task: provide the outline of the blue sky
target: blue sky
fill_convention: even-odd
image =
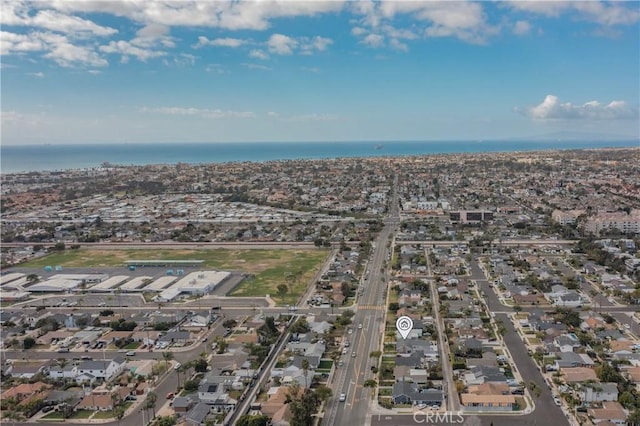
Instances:
[[[487,140],[571,132],[639,138],[640,70],[640,3],[585,1],[438,2],[242,1],[141,1],[137,2],[65,0],[27,2],[2,0],[0,23],[2,144],[52,144],[269,141],[428,140]]]

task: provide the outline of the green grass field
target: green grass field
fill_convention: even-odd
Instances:
[[[279,249],[267,250],[263,249],[235,250],[220,249],[208,250],[188,250],[184,249],[166,250],[99,250],[87,249],[69,250],[56,253],[22,264],[21,267],[34,268],[59,265],[64,268],[83,267],[123,267],[123,274],[127,273],[124,261],[129,260],[158,260],[162,259],[179,260],[195,259],[204,260],[203,268],[243,272],[253,276],[249,279],[244,281],[232,292],[231,296],[264,296],[269,293],[277,303],[294,304],[306,288],[309,282],[327,258],[329,251],[320,249],[293,249],[289,250]],[[277,295],[277,286],[284,283],[288,285],[289,289],[284,299]],[[287,280],[286,277],[290,273],[298,278]]]

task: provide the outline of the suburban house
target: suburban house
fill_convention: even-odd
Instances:
[[[404,381],[401,381],[394,383],[392,394],[394,404],[411,404],[415,405],[424,404],[431,406],[441,406],[444,400],[444,394],[442,390],[436,389],[430,389],[420,390],[417,384],[415,383]]]
[[[512,395],[483,395],[468,393],[463,393],[460,397],[460,401],[464,411],[513,411],[515,404],[515,397]]]
[[[96,380],[103,380],[107,382],[111,381],[115,377],[119,375],[124,369],[125,361],[123,357],[119,356],[111,360],[86,360],[81,362],[75,367],[76,375],[75,379],[78,384],[86,382],[92,383]]]
[[[232,376],[221,376],[217,374],[220,372],[212,372],[205,376],[200,383],[198,390],[198,397],[200,402],[209,405],[213,405],[220,411],[226,411],[234,408],[237,402],[235,399],[230,398],[228,392],[233,389],[234,384],[238,380]],[[242,388],[242,382],[239,382],[240,388]]]
[[[602,422],[610,422],[616,425],[622,426],[626,425],[627,414],[621,405],[621,404],[615,401],[606,401],[602,403],[602,408],[591,408],[587,410],[587,414],[591,417],[596,425]]]
[[[617,401],[618,397],[618,389],[616,383],[581,383],[581,388],[578,392],[580,399],[584,402],[593,403],[591,402],[613,401]]]

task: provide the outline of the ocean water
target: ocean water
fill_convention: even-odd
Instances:
[[[497,141],[391,142],[274,142],[248,143],[192,143],[146,144],[44,145],[0,146],[0,173],[9,173],[50,170],[59,170],[98,167],[104,162],[121,165],[173,164],[180,162],[192,164],[234,162],[261,162],[273,160],[338,158],[347,157],[404,156],[450,153],[500,152],[618,147],[639,147],[638,141],[605,141],[599,142],[587,141],[583,142],[555,141]]]

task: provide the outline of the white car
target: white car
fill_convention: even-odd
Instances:
[[[341,393],[339,397],[339,401],[341,402],[345,402],[346,400],[346,395],[345,393]]]

